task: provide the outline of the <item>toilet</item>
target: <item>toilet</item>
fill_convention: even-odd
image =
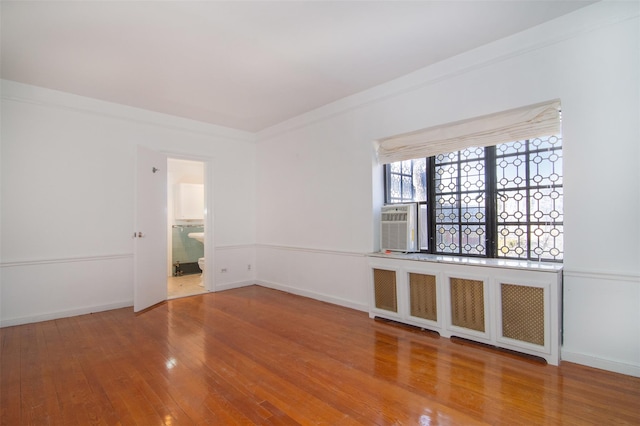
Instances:
[[[199,267],[202,271],[200,278],[200,281],[199,286],[204,287],[204,283],[205,267],[205,258],[203,257],[198,259],[198,265]]]

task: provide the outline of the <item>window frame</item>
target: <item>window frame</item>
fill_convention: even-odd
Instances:
[[[502,256],[498,253],[499,224],[509,222],[498,219],[498,199],[501,191],[498,187],[498,177],[497,160],[500,155],[496,149],[496,145],[481,147],[484,151],[485,205],[485,219],[484,254],[465,253],[462,246],[462,237],[458,235],[458,253],[453,253],[437,250],[436,241],[437,224],[436,217],[436,165],[435,156],[426,157],[425,187],[426,201],[417,201],[402,198],[391,202],[391,163],[385,164],[383,168],[384,186],[384,204],[416,203],[418,216],[421,211],[421,206],[426,205],[427,212],[426,223],[428,228],[427,233],[427,249],[423,248],[424,244],[421,240],[422,230],[418,227],[418,247],[420,253],[478,258],[550,262],[555,263],[563,263],[564,250],[560,250],[561,258],[535,258],[534,253],[531,247],[532,241],[533,227],[540,223],[532,221],[529,214],[531,197],[527,196],[527,221],[518,224],[527,228],[526,257]],[[563,150],[562,135],[558,134],[561,143],[558,147],[541,150],[534,150],[529,146],[534,138],[523,140],[527,145],[526,151],[527,159],[532,151],[538,152]],[[528,195],[532,189],[544,187],[539,185],[537,187],[527,180],[524,188]],[[562,221],[548,222],[555,226],[559,225],[564,228],[564,212],[562,212]],[[565,188],[563,183],[544,186],[550,188]],[[462,220],[459,216],[457,224],[462,229]],[[530,164],[526,164],[528,179]],[[560,233],[564,238],[564,230]],[[412,189],[412,196],[416,192]]]

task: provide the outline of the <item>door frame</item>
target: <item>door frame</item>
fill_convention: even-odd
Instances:
[[[214,219],[213,210],[214,206],[213,187],[213,157],[173,151],[160,151],[167,157],[167,161],[172,159],[181,160],[185,160],[202,162],[204,167],[204,202],[205,206],[204,219],[205,236],[204,249],[205,266],[204,283],[204,289],[209,292],[216,292],[214,279],[215,273],[214,238],[213,231]],[[167,266],[163,265],[163,270],[167,271]],[[163,249],[166,254],[167,247]]]

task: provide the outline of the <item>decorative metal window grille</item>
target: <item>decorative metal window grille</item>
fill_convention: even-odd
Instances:
[[[385,166],[385,199],[387,203],[417,202],[420,251],[432,253],[535,260],[558,261],[563,260],[563,205],[562,140],[559,135],[522,141],[516,141],[485,148],[471,147],[463,150],[431,157],[393,163]]]
[[[434,213],[435,233],[435,249],[438,253],[484,255],[488,252],[485,243],[487,212],[486,214],[485,197],[486,188],[485,181],[485,149],[472,147],[458,152],[443,154],[435,156],[435,177],[434,181],[435,191]]]
[[[563,193],[562,170],[562,143],[560,137],[552,137],[513,142],[496,146],[497,257],[543,260],[563,260]]]

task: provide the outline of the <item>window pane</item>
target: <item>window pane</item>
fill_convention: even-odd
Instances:
[[[531,142],[531,149],[534,149],[538,150],[543,149],[560,148],[562,144],[562,140],[559,136],[555,136],[543,137],[539,138],[531,139],[530,144]]]
[[[401,164],[401,173],[404,175],[412,176],[412,161],[410,160],[406,160],[408,161],[402,161]]]
[[[476,255],[486,255],[485,238],[486,224],[484,148],[472,147],[459,152],[446,154],[436,157],[435,174],[435,206],[436,242],[435,252],[442,253]]]
[[[455,151],[457,152],[454,152],[442,154],[435,156],[435,160],[436,164],[440,164],[453,162],[457,162],[459,159],[459,152]]]
[[[427,200],[427,181],[426,160],[425,158],[413,160],[413,174],[414,196],[414,201],[418,202]]]
[[[401,196],[403,201],[413,201],[413,187],[412,183],[413,179],[412,175],[401,175],[401,185],[402,191]]]
[[[562,185],[562,164],[560,152],[556,151],[547,151],[541,152],[532,153],[530,158],[531,178],[534,184],[539,186],[558,185]]]
[[[496,146],[496,151],[498,155],[512,154],[517,153],[522,153],[526,151],[526,141],[516,141],[512,142],[500,144]]]
[[[401,181],[400,175],[392,173],[390,175],[390,193],[388,198],[392,203],[394,199],[395,200],[401,200],[401,190],[400,179]]]
[[[496,248],[498,257],[538,260],[562,260],[563,254],[562,229],[563,219],[562,158],[561,138],[554,136],[525,141],[520,141],[496,146],[496,189],[497,225]]]
[[[497,249],[500,257],[523,257],[528,252],[528,226],[506,225],[498,226]]]
[[[461,213],[460,222],[465,223],[482,223],[486,222],[485,207],[483,194],[472,193],[470,194],[466,194],[462,197],[462,201],[460,211]]]
[[[419,201],[426,201],[426,159],[421,159],[409,160],[393,163],[387,165],[387,176],[386,201],[390,203],[397,203]]]
[[[532,191],[530,200],[531,216],[531,222],[563,222],[563,217],[562,198],[563,188],[539,188]]]
[[[427,204],[418,204],[418,221],[419,241],[420,249],[425,251],[429,249],[429,236],[428,213],[428,208]]]
[[[528,220],[527,189],[519,190],[499,191],[497,197],[497,211],[498,223],[515,222],[517,223]]]
[[[563,225],[542,224],[532,226],[531,244],[532,256],[534,259],[545,260],[562,260],[564,251],[563,246]]]
[[[515,155],[513,156],[505,157],[498,159],[496,168],[497,186],[498,190],[504,189],[521,187],[526,185],[526,167],[527,163],[526,159],[526,155]]]
[[[467,225],[462,228],[462,241],[461,241],[463,252],[469,254],[481,255],[485,254],[486,250],[485,246],[484,227],[483,225]]]
[[[439,225],[436,229],[436,248],[438,252],[455,254],[459,253],[459,244],[458,227],[454,225]]]
[[[472,147],[462,150],[459,154],[461,159],[464,160],[477,159],[484,158],[484,148],[480,147]]]

